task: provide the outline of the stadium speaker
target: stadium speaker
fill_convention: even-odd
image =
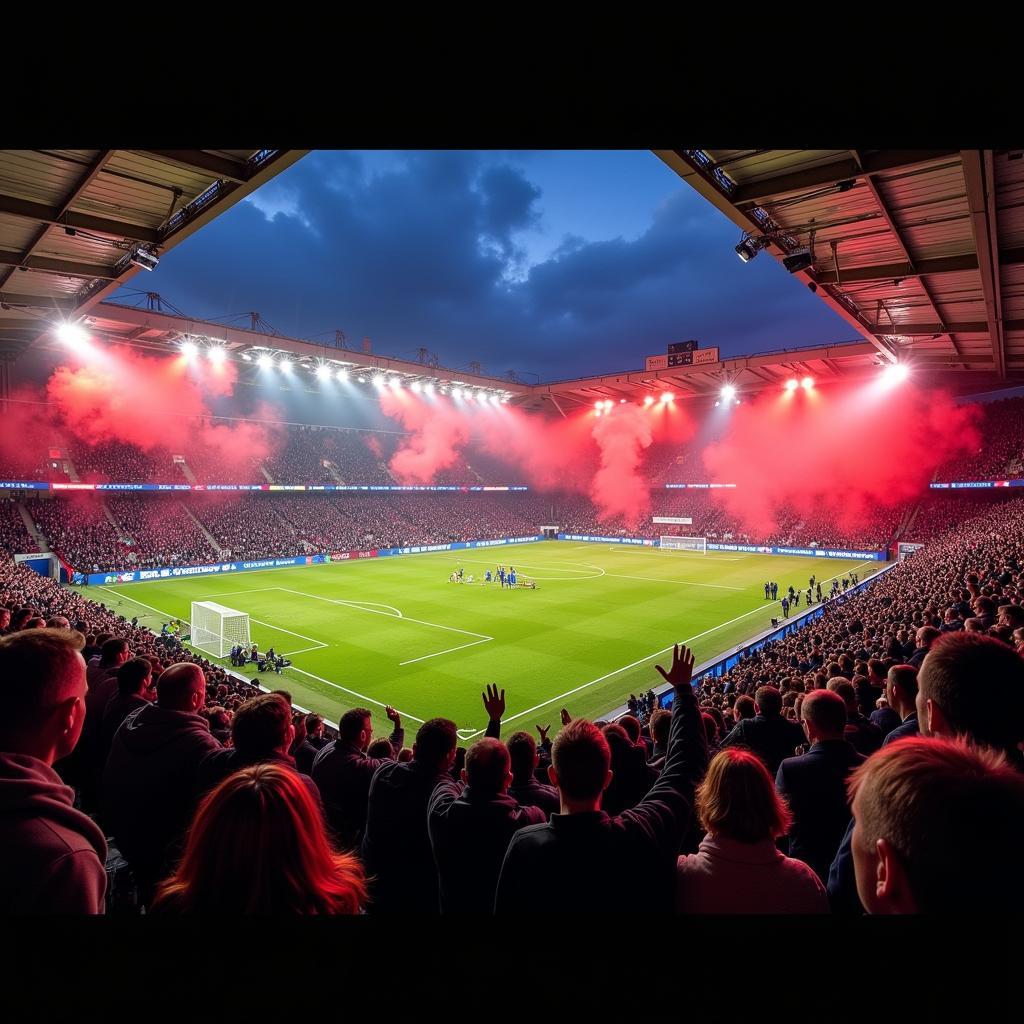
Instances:
[[[813,261],[809,249],[803,249],[797,251],[790,255],[784,257],[782,262],[787,270],[791,273],[796,273],[810,268]]]

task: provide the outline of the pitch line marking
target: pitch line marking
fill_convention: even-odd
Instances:
[[[690,586],[703,587],[741,591],[748,589],[740,587],[677,580],[665,579],[656,577],[636,576],[612,573],[606,573],[607,577],[622,578],[634,580],[678,584]]]
[[[302,669],[292,666],[291,669],[325,684],[349,694],[359,699],[376,705],[385,709],[388,705],[375,699],[345,687],[319,676]],[[422,719],[396,708],[403,719],[407,718],[422,724],[426,721]]]
[[[291,651],[280,652],[282,657],[290,657],[294,655],[316,650],[322,650],[330,645],[319,642],[316,642],[316,646],[309,647]]]
[[[415,658],[399,663],[400,667],[436,657],[445,654],[475,646],[489,641],[494,638],[487,638],[477,640],[438,652]]]
[[[626,665],[541,703],[534,707],[502,719],[503,725],[548,706],[589,687],[653,659],[673,650],[674,644],[652,654]],[[678,643],[687,645],[693,641],[734,623],[760,611],[764,611],[764,603],[757,607],[732,619],[712,627],[705,631]],[[842,576],[841,572],[820,582],[825,583]],[[477,730],[465,738],[470,739],[486,730]],[[871,563],[864,561],[853,567],[854,569]]]
[[[393,618],[397,616],[359,605],[354,605],[349,602],[336,599],[332,599],[284,588],[275,588],[285,592],[330,603],[346,605],[371,613],[386,615]],[[452,627],[417,619],[402,615],[403,621],[415,623],[473,636],[487,640],[493,640],[493,637],[456,627]]]

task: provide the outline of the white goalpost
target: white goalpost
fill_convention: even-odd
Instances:
[[[248,647],[250,643],[249,614],[212,602],[205,601],[191,603],[191,646],[219,658],[224,658],[233,646],[240,645]]]
[[[665,550],[676,550],[707,554],[707,537],[687,537],[671,535],[661,535],[660,540],[660,547]]]

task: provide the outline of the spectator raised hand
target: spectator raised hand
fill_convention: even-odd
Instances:
[[[486,692],[481,695],[484,706],[487,711],[490,721],[495,722],[500,721],[505,711],[506,704],[504,690],[499,690],[496,684],[488,684],[486,688]]]
[[[675,644],[673,648],[673,656],[671,666],[668,672],[659,665],[655,665],[656,669],[666,681],[670,683],[677,691],[689,687],[692,680],[694,661],[694,657],[692,651],[684,645]]]

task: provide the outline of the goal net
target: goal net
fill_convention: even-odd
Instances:
[[[707,539],[703,537],[689,537],[666,535],[661,535],[660,544],[661,549],[696,552],[706,554]]]
[[[191,646],[219,658],[225,657],[235,645],[250,646],[249,614],[212,602],[191,602]]]

